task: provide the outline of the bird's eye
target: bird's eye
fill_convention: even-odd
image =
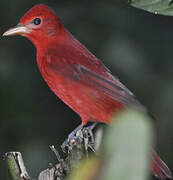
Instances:
[[[39,25],[41,23],[41,19],[39,18],[35,18],[33,21],[33,22],[35,25]]]

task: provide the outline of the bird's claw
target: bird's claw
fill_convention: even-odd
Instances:
[[[65,140],[61,146],[61,147],[64,153],[65,151],[66,153],[66,147],[68,150],[68,152],[71,151],[72,144],[77,141],[83,141],[85,150],[87,153],[89,148],[90,149],[94,152],[95,152],[94,143],[95,145],[93,130],[95,127],[97,123],[94,123],[93,125],[86,127],[81,126],[83,125],[78,126],[73,132],[69,134],[68,138]]]
[[[74,135],[73,137],[69,137],[65,140],[61,146],[62,150],[64,153],[69,152],[73,149],[71,148],[74,147],[74,144],[78,144],[77,143],[82,141],[83,139],[79,136]]]
[[[83,126],[82,124],[80,125],[69,134],[67,139],[65,140],[61,146],[62,149],[65,154],[66,150],[66,147],[69,151],[70,145],[71,143],[69,142],[73,142],[75,139],[81,137],[78,135],[78,131],[79,132],[82,130]]]

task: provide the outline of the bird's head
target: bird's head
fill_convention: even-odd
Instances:
[[[3,35],[4,36],[10,36],[19,35],[27,37],[29,39],[37,46],[38,43],[48,43],[49,40],[53,38],[57,37],[58,33],[61,29],[64,29],[62,23],[51,9],[45,5],[41,4],[37,5],[36,5],[33,7],[21,18],[19,23],[14,27],[6,31]]]

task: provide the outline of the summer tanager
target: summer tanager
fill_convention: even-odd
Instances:
[[[114,77],[101,61],[97,58],[83,45],[70,34],[61,22],[60,20],[50,8],[42,4],[40,4],[31,8],[20,20],[19,24],[15,27],[10,29],[3,34],[4,36],[15,35],[19,35],[27,37],[34,44],[37,49],[37,61],[40,72],[50,88],[54,93],[77,113],[78,113],[82,120],[82,124],[85,125],[89,121],[93,121],[106,123],[110,123],[112,115],[121,110],[129,107],[130,106],[134,106],[147,113],[146,108],[140,104],[131,91],[128,90],[118,79]],[[159,157],[153,150],[152,153],[152,170],[157,177],[161,179],[172,177],[171,172],[164,162]]]

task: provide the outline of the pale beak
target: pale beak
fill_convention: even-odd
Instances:
[[[12,36],[19,35],[23,35],[30,32],[29,30],[30,29],[25,26],[20,24],[18,24],[18,25],[12,28],[11,28],[5,32],[4,32],[2,36]]]

